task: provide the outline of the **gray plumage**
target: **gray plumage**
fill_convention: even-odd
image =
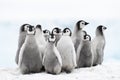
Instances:
[[[29,25],[30,27],[30,24],[23,24],[20,28],[19,33],[18,46],[18,47],[15,59],[16,64],[18,64],[19,56],[19,54],[21,47],[23,44],[25,40],[27,32],[26,30]]]
[[[62,35],[62,32],[60,28],[56,27],[54,29],[53,27],[52,34],[54,34],[56,38],[55,42],[56,40],[55,45],[56,47],[57,45],[57,44],[60,39]]]
[[[77,22],[74,28],[74,29],[73,33],[71,37],[75,48],[76,53],[77,51],[77,49],[79,45],[80,45],[83,38],[83,30],[82,30],[84,27],[85,26],[88,24],[89,24],[89,23],[82,20],[81,20]]]
[[[41,71],[42,65],[42,59],[40,51],[39,53],[39,48],[37,43],[36,40],[35,35],[35,31],[32,30],[34,30],[33,26],[29,26],[28,33],[26,37],[25,41],[21,48],[19,58],[19,64],[18,62],[20,70],[22,73],[23,74],[36,73]]]
[[[104,53],[105,41],[105,37],[103,31],[106,29],[108,29],[102,25],[101,25],[97,27],[96,31],[96,35],[94,39],[92,41],[92,46],[93,60],[93,66],[100,64],[102,64],[103,60]]]
[[[93,58],[91,50],[91,37],[90,36],[86,34],[86,36],[85,34],[82,42],[82,45],[79,45],[77,52],[77,67],[79,68],[84,67],[88,67],[92,66],[92,62]]]
[[[45,38],[45,41],[47,41],[49,37],[50,33],[50,31],[46,29],[44,30],[43,31],[44,34],[43,34]]]
[[[48,41],[46,46],[45,53],[43,57],[43,64],[45,68],[46,72],[53,74],[59,74],[61,71],[62,66],[62,62],[61,57],[55,45],[55,37],[52,33],[50,36],[50,38],[48,38]]]

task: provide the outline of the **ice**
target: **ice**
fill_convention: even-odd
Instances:
[[[4,68],[0,68],[0,80],[120,80],[120,63],[118,62],[114,62],[112,61],[108,63],[103,63],[102,65],[94,66],[96,67],[84,68],[74,69],[71,73],[67,74],[69,73],[61,72],[61,73],[57,75],[49,74],[45,72],[30,74],[22,75],[24,74],[19,74],[17,73],[18,69],[17,68],[9,69]]]

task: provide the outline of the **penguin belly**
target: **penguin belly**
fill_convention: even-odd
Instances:
[[[41,53],[39,51],[38,46],[36,42],[35,38],[29,38],[23,45],[21,52],[22,50],[21,54],[23,54],[20,56],[23,56],[19,59],[21,59],[19,65],[20,69],[23,74],[33,73],[40,72],[42,67],[42,60]]]
[[[99,64],[102,64],[103,60],[104,52],[105,41],[101,39],[99,39],[98,37],[96,38],[92,41],[92,46],[93,60],[93,66],[95,66]]]
[[[56,49],[57,48],[53,49],[49,49],[47,48],[45,52],[45,54],[43,58],[43,62],[46,72],[53,74],[59,74],[61,72],[61,68],[62,66],[61,61],[57,58],[60,57],[61,58],[59,54],[58,53],[58,57],[55,52],[57,51],[55,51]]]
[[[74,45],[72,42],[71,38],[68,36],[62,36],[58,43],[57,48],[60,53],[60,54],[62,58],[62,69],[66,71],[66,72],[70,72],[75,68],[77,64],[76,63],[76,55]]]
[[[46,47],[46,42],[44,37],[41,33],[41,35],[36,34],[35,37],[36,35],[36,39],[39,49],[39,50],[42,54],[42,59],[44,55],[45,45]]]
[[[83,46],[79,46],[78,51],[77,51],[79,55],[77,56],[79,57],[77,63],[78,68],[83,67],[91,67],[92,66],[92,62],[93,58],[91,50],[91,43],[88,41],[84,41],[83,40],[82,45]],[[79,48],[81,47],[81,49]]]

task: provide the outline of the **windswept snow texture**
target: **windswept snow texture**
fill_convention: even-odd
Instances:
[[[0,80],[120,80],[120,63],[116,63],[110,62],[111,63],[106,63],[102,65],[100,65],[93,67],[89,68],[85,68],[75,69],[72,73],[66,74],[68,73],[63,72],[58,75],[55,75],[49,74],[45,72],[44,72],[33,74],[21,75],[23,74],[16,74],[16,70],[18,69],[2,69],[1,67],[0,72]]]

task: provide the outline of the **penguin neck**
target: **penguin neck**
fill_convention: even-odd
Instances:
[[[51,48],[51,49],[55,47],[55,42],[48,42],[48,43],[47,47]]]
[[[49,37],[49,35],[44,35],[45,41],[47,41]]]
[[[41,31],[38,29],[36,29],[36,35],[38,36],[42,35],[42,31]]]
[[[96,37],[103,37],[104,39],[104,35],[103,31],[96,30]]]
[[[81,27],[79,30],[76,25],[73,32],[73,36],[81,36],[82,31]]]
[[[28,44],[35,42],[35,35],[27,35],[26,38],[25,43],[29,43]]]
[[[62,36],[63,35],[55,35],[56,39],[55,45],[57,45],[57,43],[60,39]]]
[[[41,32],[39,29],[36,29],[36,33],[35,36],[38,43],[39,44],[46,44],[45,38],[42,34],[42,30]]]

